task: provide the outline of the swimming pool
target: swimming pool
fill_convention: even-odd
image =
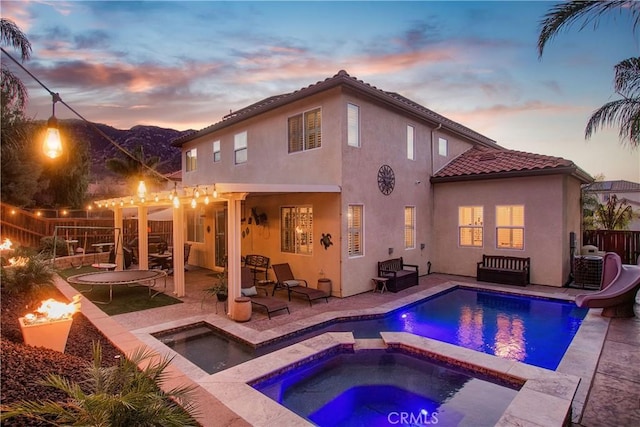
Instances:
[[[350,331],[357,338],[378,338],[381,331],[404,331],[509,359],[523,362],[548,369],[556,369],[588,310],[579,308],[572,302],[456,287],[393,311],[385,315],[371,316],[366,319],[333,321],[319,328],[305,329],[283,339],[268,341],[257,347],[241,342],[209,325],[203,323],[175,331],[162,332],[154,336],[208,373],[214,373],[283,347],[326,332],[335,331]]]
[[[406,354],[400,351],[368,350],[369,351],[345,352],[318,359],[270,378],[252,383],[253,387],[280,404],[319,426],[372,426],[436,424],[448,426],[466,425],[483,426],[495,425],[518,392],[519,386],[481,378],[476,375]]]

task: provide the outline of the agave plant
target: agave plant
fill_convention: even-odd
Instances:
[[[193,386],[180,386],[163,393],[160,387],[168,378],[165,371],[172,359],[158,356],[154,353],[143,348],[135,349],[130,356],[122,358],[116,366],[102,367],[102,351],[100,346],[94,342],[93,351],[93,362],[84,367],[85,380],[80,383],[74,383],[61,376],[50,374],[41,384],[53,387],[66,394],[69,398],[64,402],[42,401],[23,401],[3,407],[0,421],[19,416],[55,425],[112,426],[172,426],[179,427],[200,425],[194,418],[199,414],[192,398]],[[138,368],[142,362],[146,365],[144,369]]]

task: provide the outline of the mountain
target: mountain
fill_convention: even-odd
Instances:
[[[112,172],[108,171],[105,166],[106,159],[117,157],[122,158],[126,155],[112,144],[102,133],[119,145],[130,152],[139,146],[143,146],[145,157],[157,156],[162,160],[157,170],[162,173],[169,173],[181,169],[181,149],[171,146],[171,142],[175,139],[186,134],[194,132],[192,130],[180,131],[152,126],[137,125],[128,130],[122,130],[103,124],[94,123],[99,132],[91,125],[84,121],[76,119],[59,120],[60,130],[63,138],[66,136],[75,141],[86,141],[89,145],[92,166],[91,171],[91,180],[94,181],[103,177],[113,176]]]

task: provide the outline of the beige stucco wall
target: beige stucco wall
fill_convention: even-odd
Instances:
[[[531,257],[531,283],[555,286],[563,286],[568,278],[569,270],[569,231],[580,232],[580,211],[579,184],[577,180],[561,175],[548,176],[459,182],[455,183],[440,183],[435,185],[434,198],[436,215],[434,233],[438,249],[433,258],[433,271],[474,277],[476,273],[476,263],[481,260],[483,254],[489,254],[524,257]],[[495,210],[497,205],[515,205],[520,204],[525,205],[525,250],[512,250],[496,249],[495,234]],[[459,247],[458,242],[458,206],[484,206],[484,244],[482,248]]]

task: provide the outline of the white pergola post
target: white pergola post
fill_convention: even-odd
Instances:
[[[232,320],[237,320],[237,305],[234,298],[241,296],[241,226],[242,202],[248,193],[232,193],[228,199],[227,238],[228,236],[227,259],[228,287],[228,315]]]
[[[148,270],[148,208],[141,204],[138,208],[138,268],[141,270]]]
[[[179,207],[174,208],[173,215],[173,274],[174,292],[177,297],[184,297],[186,293],[184,266],[184,246],[185,240],[183,218],[184,220],[184,203],[180,203]]]
[[[114,214],[114,227],[120,230],[119,236],[117,236],[118,241],[115,242],[115,247],[116,255],[115,259],[116,265],[116,270],[120,271],[124,269],[123,247],[124,241],[123,233],[124,229],[123,224],[123,209],[117,205],[113,210]]]

